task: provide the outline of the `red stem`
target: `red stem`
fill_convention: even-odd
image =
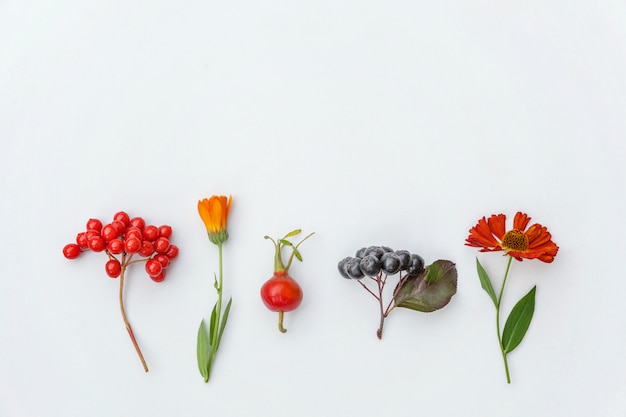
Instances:
[[[120,277],[120,281],[119,300],[122,317],[132,342],[137,352],[146,373],[149,371],[145,360],[134,335],[129,322],[126,316],[125,311],[123,300],[124,280],[125,270],[128,265],[132,255],[127,259],[124,253],[122,256],[122,267]]]

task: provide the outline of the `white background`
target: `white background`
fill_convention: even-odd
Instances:
[[[285,1],[0,1],[0,173],[2,249],[0,267],[0,417],[47,416],[378,416],[382,415],[483,416],[622,416],[626,414],[624,275],[626,120],[626,5],[620,1]],[[503,212],[511,218],[520,209],[548,228],[560,249],[554,263],[514,262],[503,304],[504,315],[535,283],[538,287],[535,316],[523,343],[509,356],[513,383],[507,386],[495,332],[495,312],[475,273],[477,255],[499,288],[507,259],[464,246],[467,231],[482,216]],[[377,304],[355,283],[341,278],[335,269],[338,260],[374,243],[419,253],[428,261],[448,258],[458,264],[458,293],[446,308],[429,315],[399,308],[389,316],[382,341],[376,340]],[[151,282],[141,267],[129,269],[126,309],[151,371],[145,375],[124,329],[117,302],[117,281],[105,277],[105,255],[90,253],[70,262],[60,252],[93,216],[107,222],[118,209],[173,228],[180,254],[161,285]],[[217,249],[209,243],[196,210],[196,200],[215,194],[233,194],[229,240],[225,246],[225,292],[235,300],[209,385],[203,383],[195,362],[196,329],[215,301],[211,275],[217,270]],[[276,317],[260,303],[259,288],[272,273],[272,248],[263,235],[279,236],[296,227],[317,233],[301,247],[304,259],[290,270],[306,292],[302,307],[286,316],[287,334],[277,332]]]

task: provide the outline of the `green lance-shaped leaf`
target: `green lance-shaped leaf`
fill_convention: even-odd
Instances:
[[[197,357],[199,370],[205,381],[208,381],[209,376],[208,372],[209,352],[209,346],[208,337],[204,320],[202,320],[198,331],[197,340]]]
[[[534,313],[536,286],[535,286],[515,305],[507,319],[503,332],[502,339],[502,346],[505,352],[508,353],[512,351],[520,344],[528,329]]]
[[[296,229],[290,232],[285,235],[285,238],[295,236],[301,233],[301,229]]]
[[[497,307],[497,301],[495,292],[491,283],[491,281],[487,273],[482,266],[476,257],[476,263],[478,275],[481,283],[482,288],[484,289],[492,300],[495,306]]]
[[[293,246],[293,244],[289,241],[285,239],[280,239],[279,241],[285,246]]]
[[[296,249],[294,247],[294,254],[297,259],[302,262],[303,260],[301,253]]]
[[[219,346],[227,321],[232,302],[232,297],[230,297],[228,302],[226,306],[222,317],[220,331],[219,329],[219,334],[217,340],[216,351]]]
[[[449,303],[457,288],[457,271],[454,263],[447,260],[438,260],[426,267],[423,273],[417,276],[409,278],[401,283],[401,288],[397,289],[394,299],[395,306],[403,307],[422,312],[431,312],[442,308]]]
[[[217,319],[217,301],[212,310],[212,311],[210,319],[209,336],[211,343],[215,340],[215,323]]]

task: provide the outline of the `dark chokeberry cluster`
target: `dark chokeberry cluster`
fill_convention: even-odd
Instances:
[[[63,255],[69,259],[76,259],[83,251],[105,252],[109,259],[105,265],[105,271],[110,278],[118,278],[129,264],[135,255],[145,258],[145,270],[153,281],[160,282],[164,280],[166,269],[178,254],[178,247],[169,243],[172,229],[169,225],[156,226],[146,224],[143,218],[139,217],[130,218],[128,214],[122,211],[115,214],[111,222],[104,225],[97,219],[89,219],[86,225],[86,230],[77,234],[76,243],[70,243],[63,248]]]
[[[359,249],[356,253],[354,257],[346,257],[338,263],[338,270],[342,277],[349,279],[361,279],[365,277],[375,277],[382,272],[387,275],[393,275],[404,270],[410,276],[416,276],[420,274],[424,271],[424,260],[420,255],[412,254],[406,250],[394,250],[385,246],[370,246]]]

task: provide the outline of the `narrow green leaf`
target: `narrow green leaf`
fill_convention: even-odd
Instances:
[[[290,237],[297,235],[301,233],[301,229],[296,229],[292,231],[285,235],[285,238]]]
[[[232,302],[232,297],[230,297],[228,302],[225,308],[223,318],[222,316],[221,326],[219,332],[219,334],[217,340],[216,351],[219,346],[227,321]]]
[[[298,250],[294,248],[294,254],[296,258],[300,261],[302,261],[303,260],[301,255],[299,251]]]
[[[534,313],[536,286],[534,286],[526,295],[519,300],[512,310],[507,320],[503,331],[502,340],[502,348],[508,353],[512,351],[520,344],[528,329]]]
[[[217,302],[213,307],[210,320],[209,335],[210,344],[213,345],[215,340],[216,335],[215,332],[215,325],[217,318]]]
[[[206,383],[208,381],[209,373],[208,375],[209,352],[209,348],[208,337],[204,320],[202,320],[198,331],[197,340],[197,358],[199,370]]]
[[[219,287],[217,277],[215,273],[214,274],[214,288],[219,291]]]
[[[485,290],[492,300],[495,306],[497,306],[497,298],[489,277],[487,273],[482,266],[476,257],[476,263],[478,274],[481,284],[482,288]]]
[[[285,239],[280,239],[280,241],[283,245],[288,246],[293,246],[293,244],[289,241]]]

